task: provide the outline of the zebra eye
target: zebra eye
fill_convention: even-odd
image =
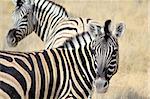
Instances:
[[[95,50],[92,50],[91,52],[94,56],[95,54]]]
[[[29,11],[28,13],[25,15],[29,15]]]
[[[118,49],[115,49],[112,53],[112,55],[116,55],[118,51]]]
[[[112,55],[116,55],[116,51],[113,51]]]
[[[27,15],[24,15],[23,18],[27,18]]]

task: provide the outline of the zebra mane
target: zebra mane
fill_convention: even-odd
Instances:
[[[85,47],[86,45],[90,45],[90,47],[92,43],[96,40],[100,41],[99,40],[99,37],[103,36],[103,34],[101,30],[103,28],[101,26],[97,25],[90,24],[88,28],[90,28],[86,31],[78,34],[73,37],[71,37],[63,43],[61,47],[67,47],[67,48],[71,46],[71,48]]]
[[[70,44],[75,40],[80,38],[80,37],[84,38],[85,35],[90,35],[88,36],[92,35],[87,31],[88,32],[85,32],[78,34],[74,37],[72,37],[67,40],[63,43],[63,47],[66,43],[70,43]]]

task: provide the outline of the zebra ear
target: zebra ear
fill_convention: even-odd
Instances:
[[[32,4],[30,5],[34,4],[34,0],[12,0],[12,2],[16,5],[14,6],[19,6],[19,7],[23,5],[21,4]]]
[[[13,2],[15,6],[22,6],[22,5],[24,2],[24,0],[12,0],[12,2]]]
[[[106,36],[110,35],[111,33],[111,29],[110,31],[111,27],[111,20],[106,20],[105,23],[104,28],[104,32]]]
[[[116,37],[121,37],[123,35],[125,28],[125,24],[124,23],[121,23],[117,24],[115,29],[114,34]]]
[[[98,35],[102,35],[102,30],[101,32],[102,27],[98,25],[94,24],[90,24],[89,29],[90,34],[93,34],[96,38]]]
[[[111,20],[107,20],[105,21],[104,30],[104,34],[105,36],[104,37],[106,41],[107,41],[107,40],[110,36],[112,33],[110,29],[111,29]]]

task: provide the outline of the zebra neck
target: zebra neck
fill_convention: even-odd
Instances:
[[[62,45],[67,48],[77,48],[87,46],[91,46],[91,44],[90,44],[95,38],[95,37],[92,33],[86,32],[82,32],[84,33],[79,34],[74,37],[72,37],[64,42]]]
[[[35,0],[34,12],[37,22],[36,26],[37,25],[36,27],[35,25],[35,33],[40,37],[42,41],[46,42],[49,37],[49,36],[53,35],[53,32],[55,28],[60,22],[61,21],[67,18],[68,16],[68,15],[65,9],[61,6],[49,0]]]

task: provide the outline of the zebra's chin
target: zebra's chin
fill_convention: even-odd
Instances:
[[[100,89],[96,88],[96,92],[99,93],[106,93],[108,88],[106,89]]]
[[[94,85],[95,88],[97,93],[106,93],[108,89],[109,85],[108,81],[100,77],[96,79]]]
[[[18,43],[14,43],[7,41],[8,46],[11,47],[15,47],[19,44]]]

